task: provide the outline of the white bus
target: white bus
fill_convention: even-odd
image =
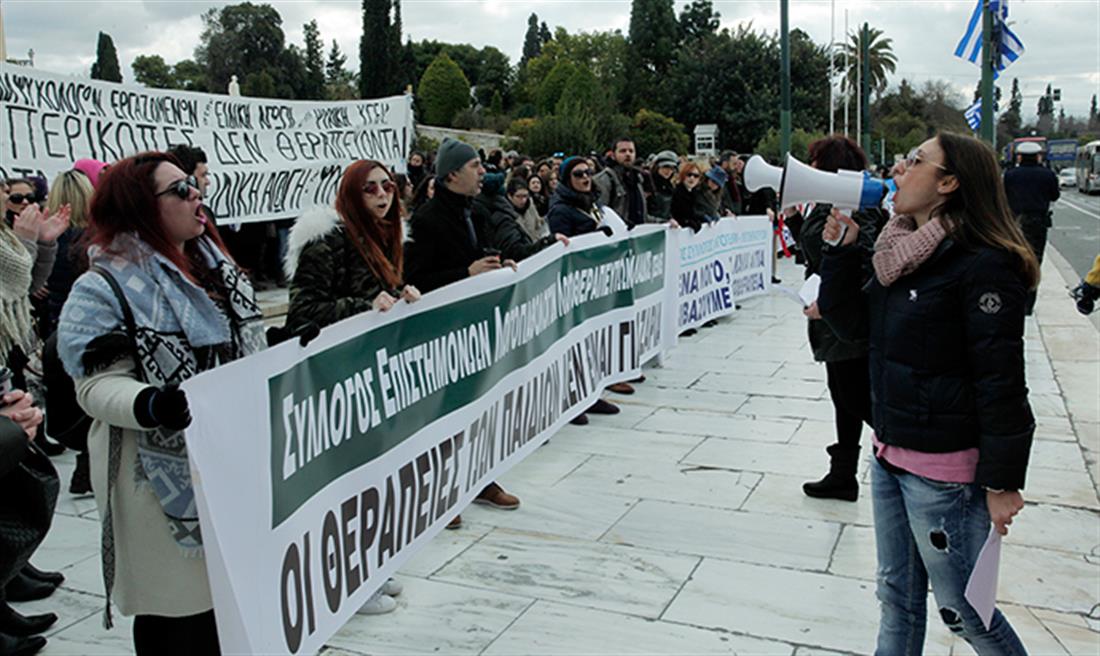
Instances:
[[[1078,148],[1076,163],[1076,172],[1077,188],[1081,192],[1090,194],[1100,189],[1100,140],[1090,142]]]

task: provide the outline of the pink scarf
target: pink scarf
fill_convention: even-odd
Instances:
[[[914,271],[933,254],[940,243],[946,237],[946,231],[938,217],[917,228],[914,217],[906,215],[897,215],[886,224],[876,242],[872,261],[877,278],[883,286],[888,286],[901,277]]]

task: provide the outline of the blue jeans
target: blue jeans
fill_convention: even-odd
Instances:
[[[989,629],[985,628],[977,613],[963,596],[971,572],[991,527],[984,491],[976,484],[942,483],[908,473],[890,471],[875,459],[872,464],[872,493],[878,564],[877,593],[881,610],[876,656],[908,656],[922,654],[925,635],[927,590],[930,580],[941,618],[952,632],[966,640],[978,654],[1003,656],[1026,655],[1025,648],[1009,623],[999,610],[995,610]]]

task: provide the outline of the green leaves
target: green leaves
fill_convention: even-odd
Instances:
[[[417,94],[417,102],[422,121],[430,125],[443,126],[450,126],[456,115],[470,105],[470,84],[460,67],[445,53],[441,53],[426,70],[419,83]]]

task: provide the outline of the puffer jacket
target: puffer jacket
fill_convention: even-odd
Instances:
[[[826,319],[844,304],[859,304],[870,320],[832,326],[842,338],[853,340],[868,336],[873,423],[880,442],[928,453],[952,452],[977,447],[980,453],[975,482],[993,489],[1022,490],[1035,426],[1029,403],[1024,368],[1024,307],[1027,290],[1014,254],[985,246],[968,248],[947,238],[920,268],[884,288],[874,276],[865,286],[866,298],[851,292],[861,283],[862,256],[858,247],[826,248],[821,262],[822,286],[818,304]],[[867,326],[865,334],[845,334],[847,330]]]
[[[348,236],[336,211],[330,207],[319,207],[308,211],[297,220],[291,230],[284,270],[289,283],[289,305],[286,327],[292,334],[311,322],[323,327],[370,309],[373,299],[386,288],[371,271],[367,263]]]
[[[591,202],[590,209],[586,209],[586,204],[580,193],[563,184],[559,184],[551,200],[550,207],[546,219],[552,233],[558,233],[571,237],[592,232],[598,229],[602,217],[596,202]]]
[[[555,238],[551,236],[543,237],[536,241],[531,240],[520,225],[518,212],[506,196],[499,194],[481,194],[474,199],[473,219],[476,231],[483,242],[500,251],[502,259],[510,259],[518,262],[536,253],[555,242]]]

